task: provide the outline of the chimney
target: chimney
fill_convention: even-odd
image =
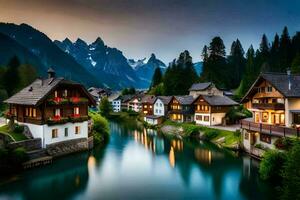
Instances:
[[[290,68],[287,69],[288,83],[288,90],[291,90],[292,85],[291,80],[291,72]]]
[[[55,78],[55,71],[50,67],[47,72],[48,74],[48,78]]]

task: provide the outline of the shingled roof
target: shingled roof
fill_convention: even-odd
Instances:
[[[179,102],[180,104],[184,105],[188,105],[192,104],[194,100],[193,96],[185,95],[183,96],[174,96]]]
[[[197,83],[193,84],[189,90],[190,91],[195,91],[204,90],[208,88],[208,87],[212,85],[212,82],[206,82],[204,83]]]
[[[172,96],[158,96],[157,99],[160,99],[163,103],[164,105],[168,105],[170,102],[172,98]]]
[[[210,105],[213,106],[231,106],[238,105],[238,103],[226,96],[214,95],[201,95],[198,97],[201,97],[202,96],[205,101]]]
[[[42,79],[38,78],[32,83],[14,95],[8,99],[3,102],[6,103],[13,104],[28,105],[32,105],[36,106],[40,104],[47,95],[52,91],[60,84],[71,84],[81,86],[81,85],[72,81],[66,80],[63,78],[52,78]],[[89,98],[93,104],[95,103],[93,98],[90,95],[86,89],[82,86],[82,88]]]
[[[154,104],[155,100],[156,102],[156,97],[153,95],[145,95],[144,97],[143,95],[141,102],[144,103]]]
[[[287,98],[291,98],[300,97],[300,77],[299,73],[298,75],[291,74],[290,77],[291,88],[289,90],[289,78],[287,74],[281,73],[262,73],[256,80],[246,94],[242,99],[242,103],[245,99],[247,99],[249,95],[256,92],[255,87],[264,80],[268,81],[270,84],[284,96]]]

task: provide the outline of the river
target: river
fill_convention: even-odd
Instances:
[[[245,155],[238,155],[230,151],[223,150],[211,144],[193,140],[179,140],[167,138],[151,130],[146,130],[131,123],[110,122],[110,128],[111,136],[109,142],[103,147],[99,147],[90,152],[79,153],[58,159],[51,165],[29,170],[1,180],[0,185],[0,199],[14,199],[43,200],[76,199],[80,200],[89,199],[201,199],[207,200],[212,199],[274,199],[275,193],[271,185],[260,180],[258,174],[258,162]]]

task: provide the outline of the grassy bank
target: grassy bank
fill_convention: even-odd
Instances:
[[[0,134],[4,134],[9,136],[13,141],[20,141],[25,140],[27,139],[25,135],[22,134],[23,130],[22,130],[18,128],[13,131],[10,131],[8,125],[3,125],[5,126],[0,127]]]
[[[241,139],[240,132],[234,132],[225,130],[221,130],[203,126],[192,124],[194,123],[178,123],[170,121],[166,121],[160,126],[160,130],[161,130],[165,129],[163,127],[169,126],[174,128],[172,133],[172,129],[170,134],[174,134],[178,134],[183,137],[200,137],[200,139],[206,140],[220,145],[224,147],[233,149],[237,149],[239,145]]]

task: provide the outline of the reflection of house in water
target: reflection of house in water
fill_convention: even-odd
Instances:
[[[174,139],[171,141],[171,145],[175,151],[183,151],[183,141],[178,139]]]
[[[169,162],[172,168],[176,167],[175,166],[175,155],[173,147],[170,148],[169,157]]]
[[[194,151],[194,153],[196,160],[200,162],[201,163],[207,164],[211,164],[212,158],[212,152],[209,150],[200,148],[196,148]]]
[[[163,139],[158,137],[157,134],[156,130],[144,129],[143,132],[140,132],[136,130],[133,132],[134,138],[135,141],[141,144],[146,148],[144,149],[148,149],[152,152],[156,154],[163,154],[164,152],[165,147],[164,146],[164,141]]]

